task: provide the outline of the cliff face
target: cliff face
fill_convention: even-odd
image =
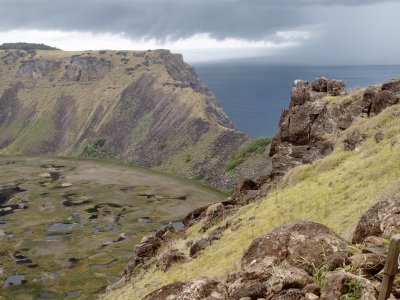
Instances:
[[[121,160],[189,177],[195,177],[222,188],[230,187],[237,181],[236,177],[224,173],[224,166],[231,152],[250,141],[248,136],[235,130],[233,125],[208,89],[197,77],[193,69],[183,61],[182,57],[165,50],[138,52],[93,51],[74,53],[59,51],[34,51],[9,50],[0,52],[0,151],[4,154],[57,154],[104,158]]]

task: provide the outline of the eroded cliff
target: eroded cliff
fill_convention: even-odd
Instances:
[[[225,165],[231,153],[250,141],[249,136],[234,129],[231,122],[206,86],[200,81],[192,68],[184,62],[182,56],[165,50],[135,52],[131,51],[93,51],[83,52],[6,50],[0,52],[0,151],[4,154],[57,154],[121,160],[167,172],[195,178],[224,189],[234,186],[240,176],[255,176],[254,168],[238,168],[237,174],[225,172]],[[269,166],[259,159],[257,165],[259,172]]]

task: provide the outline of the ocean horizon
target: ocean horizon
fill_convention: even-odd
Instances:
[[[321,76],[331,79],[343,80],[347,90],[379,84],[394,78],[400,78],[400,65],[374,65],[352,66],[287,66],[271,65],[263,63],[256,64],[253,60],[249,63],[244,61],[236,62],[224,62],[193,64],[196,72],[202,81],[206,83],[238,130],[248,133],[254,138],[261,136],[272,136],[277,132],[278,124],[282,109],[288,107],[290,100],[290,93],[293,82],[297,79],[312,81],[316,78]]]

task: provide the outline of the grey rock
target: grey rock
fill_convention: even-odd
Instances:
[[[320,254],[323,253],[328,256],[333,253],[345,249],[348,244],[345,240],[325,226],[314,222],[300,222],[281,226],[271,231],[267,234],[254,240],[243,256],[242,261],[242,268],[256,264],[267,257],[271,257],[276,259],[281,262],[285,261],[290,264],[299,268],[305,270],[311,274],[316,266],[318,267],[325,263],[325,258]]]
[[[390,238],[394,234],[398,233],[400,229],[400,220],[399,216],[400,212],[400,196],[398,195],[393,196],[393,197],[383,201],[378,202],[365,212],[360,219],[356,227],[353,237],[353,243],[362,243],[366,237],[373,236],[386,238]]]
[[[190,248],[190,252],[189,252],[190,257],[194,258],[198,256],[200,252],[201,251],[208,247],[210,245],[210,241],[207,239],[203,238],[193,243],[193,244]]]

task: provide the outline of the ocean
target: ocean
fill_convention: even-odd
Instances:
[[[329,79],[339,79],[344,81],[348,90],[369,85],[382,83],[393,78],[400,78],[400,65],[390,66],[322,66],[318,67],[294,66],[279,66],[241,62],[239,63],[215,63],[194,65],[195,70],[202,81],[206,83],[238,130],[249,133],[253,138],[261,136],[273,136],[277,131],[281,110],[289,105],[290,99],[290,90],[295,79],[302,79],[311,81],[318,77],[323,76]]]

